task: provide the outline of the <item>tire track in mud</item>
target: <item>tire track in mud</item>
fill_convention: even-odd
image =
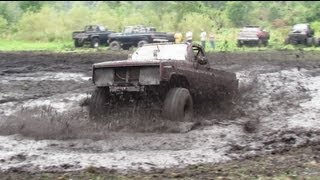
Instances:
[[[320,63],[314,53],[306,53],[297,57],[297,53],[277,52],[268,54],[260,53],[221,53],[209,54],[212,66],[236,72],[240,82],[240,91],[241,95],[233,110],[226,112],[214,112],[213,116],[218,119],[207,119],[204,124],[197,127],[190,131],[190,127],[183,133],[167,133],[168,128],[181,128],[181,124],[172,123],[150,122],[146,124],[140,130],[154,123],[146,133],[137,132],[131,128],[125,128],[118,132],[109,131],[108,128],[88,121],[86,108],[78,105],[93,88],[90,79],[91,63],[125,58],[127,54],[55,54],[25,53],[8,53],[0,54],[0,81],[1,99],[19,96],[13,100],[8,99],[0,104],[0,138],[2,143],[0,147],[0,163],[2,170],[9,170],[13,168],[31,171],[64,171],[81,169],[90,166],[94,166],[120,170],[182,167],[189,164],[206,163],[219,163],[236,159],[246,158],[263,154],[281,152],[293,148],[311,145],[319,142],[320,127],[318,121],[320,114],[319,100],[320,96]],[[242,125],[247,121],[257,120],[252,134],[246,132]],[[9,109],[17,111],[8,116],[1,113]],[[151,133],[159,127],[163,125],[161,133]],[[75,73],[70,75],[65,74],[59,79],[59,73]],[[22,107],[16,104],[10,106],[6,103],[19,103]],[[47,76],[47,79],[36,78],[40,76]],[[23,83],[27,84],[28,88],[24,88]],[[18,133],[23,135],[13,135]]]

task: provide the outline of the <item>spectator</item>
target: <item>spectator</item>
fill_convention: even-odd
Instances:
[[[214,49],[215,47],[215,38],[213,33],[210,33],[209,37],[210,45],[211,43],[211,48]]]
[[[175,43],[181,43],[183,38],[183,37],[182,33],[178,32],[176,32],[174,36],[175,39]]]
[[[202,28],[201,32],[202,31],[200,35],[201,44],[203,48],[204,49],[205,49],[206,43],[207,34]]]
[[[188,43],[192,43],[192,39],[193,33],[190,31],[189,30],[186,34],[186,39]]]

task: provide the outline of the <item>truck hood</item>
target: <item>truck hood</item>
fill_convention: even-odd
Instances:
[[[146,60],[142,61],[142,60],[137,61],[129,60],[120,60],[118,61],[110,61],[98,63],[93,64],[93,68],[97,68],[112,67],[120,67],[137,66],[156,66],[160,64],[160,60]]]

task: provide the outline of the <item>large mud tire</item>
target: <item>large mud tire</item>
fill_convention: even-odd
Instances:
[[[260,38],[257,42],[257,45],[259,48],[263,46],[263,42]]]
[[[109,46],[110,46],[110,49],[114,51],[119,51],[121,48],[121,46],[119,42],[117,41],[112,41]]]
[[[107,115],[107,107],[106,107],[108,100],[110,96],[110,93],[108,88],[96,88],[91,97],[89,108],[89,114],[90,120],[97,121],[102,121]]]
[[[320,45],[320,38],[314,38],[314,45],[315,47],[319,47]]]
[[[264,48],[265,47],[269,46],[268,45],[268,40],[267,40],[263,41]]]
[[[192,121],[193,117],[193,102],[192,98],[188,89],[184,88],[171,88],[167,94],[164,102],[162,115],[166,118],[173,121]]]
[[[74,40],[74,45],[77,49],[77,47],[82,47],[84,43],[82,42],[80,41],[82,40]]]
[[[311,47],[314,43],[314,38],[310,37],[308,37],[306,41],[306,45],[309,47]]]
[[[145,45],[146,44],[148,44],[148,42],[144,40],[142,40],[138,42],[138,47],[141,47]]]
[[[97,38],[93,38],[91,41],[91,47],[94,48],[98,48],[100,45],[99,39]]]

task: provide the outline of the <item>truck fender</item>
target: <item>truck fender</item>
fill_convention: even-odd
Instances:
[[[91,36],[90,38],[91,40],[95,38],[98,38],[99,40],[99,36],[95,35],[96,36]]]
[[[185,76],[181,74],[175,73],[171,73],[170,75],[169,82],[169,86],[172,87],[181,87],[189,89],[190,85],[189,82]]]

